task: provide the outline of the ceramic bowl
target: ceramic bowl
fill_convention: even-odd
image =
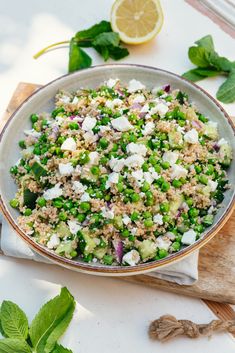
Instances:
[[[173,89],[178,88],[187,93],[202,113],[208,116],[214,121],[218,123],[220,136],[228,140],[232,146],[234,155],[235,155],[235,130],[232,122],[228,115],[218,103],[218,102],[202,89],[196,85],[170,72],[155,68],[140,65],[118,64],[114,65],[106,65],[94,67],[61,77],[51,82],[38,90],[25,101],[10,118],[1,133],[0,138],[1,143],[0,148],[0,206],[5,217],[20,237],[36,252],[57,264],[75,270],[97,275],[110,275],[114,276],[129,275],[134,275],[147,272],[175,262],[184,258],[207,243],[219,230],[225,223],[230,215],[234,206],[235,198],[234,188],[235,182],[235,163],[234,159],[228,171],[231,188],[226,191],[224,201],[215,218],[214,224],[203,234],[201,238],[192,245],[185,248],[180,251],[160,260],[150,262],[131,267],[109,266],[93,263],[86,263],[79,260],[72,260],[64,258],[53,253],[44,247],[36,243],[19,228],[17,224],[17,220],[18,212],[9,206],[9,200],[14,197],[16,190],[16,186],[9,173],[9,168],[19,159],[20,151],[19,153],[18,141],[23,138],[23,131],[30,127],[29,117],[32,112],[52,111],[53,107],[53,99],[59,89],[70,91],[80,88],[94,88],[110,78],[118,78],[125,83],[134,78],[144,83],[148,88],[170,84]]]

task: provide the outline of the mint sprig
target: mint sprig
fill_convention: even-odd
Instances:
[[[72,353],[72,351],[57,343],[60,338],[67,328],[73,316],[76,304],[73,297],[67,288],[62,288],[60,294],[45,304],[43,306],[33,320],[30,326],[30,328],[25,313],[14,302],[4,300],[0,308],[0,319],[1,333],[5,338],[0,340],[0,353],[7,353]]]
[[[196,68],[185,72],[182,76],[189,80],[194,82],[199,81],[208,77],[212,77],[220,75],[227,77],[226,81],[220,86],[218,90],[216,95],[217,99],[224,103],[231,103],[235,101],[235,60],[233,62],[226,58],[219,55],[215,50],[212,35],[208,35],[200,39],[195,42],[196,46],[189,47],[188,54],[189,58],[192,63],[198,67]]]
[[[73,72],[81,69],[90,67],[92,64],[92,59],[83,48],[94,48],[103,58],[105,62],[110,58],[117,60],[121,59],[129,54],[127,48],[122,47],[118,33],[112,31],[111,27],[110,22],[106,21],[101,21],[100,23],[96,24],[85,30],[79,31],[69,40],[59,42],[52,44],[41,50],[36,54],[34,56],[35,59],[39,57],[46,52],[52,48],[65,44],[69,44],[69,55],[68,72]]]

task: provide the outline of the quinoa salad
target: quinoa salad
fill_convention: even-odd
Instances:
[[[86,262],[120,266],[132,266],[149,261],[159,260],[195,243],[202,235],[206,228],[212,225],[214,217],[223,200],[225,191],[229,186],[226,170],[232,161],[232,151],[228,142],[219,134],[216,122],[210,117],[203,115],[185,93],[168,85],[147,89],[143,83],[133,79],[128,84],[124,84],[117,79],[110,79],[96,89],[80,89],[75,92],[59,91],[55,98],[55,109],[50,113],[35,113],[30,116],[32,129],[24,131],[25,137],[19,144],[22,156],[16,164],[9,170],[17,185],[17,194],[10,202],[10,206],[19,210],[18,224],[23,231],[37,243],[42,245],[58,255],[71,259],[76,258]]]

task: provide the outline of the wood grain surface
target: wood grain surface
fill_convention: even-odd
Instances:
[[[139,275],[127,277],[120,277],[119,279],[134,283],[148,286],[166,291],[203,299],[206,305],[221,319],[231,319],[235,317],[234,311],[227,303],[235,304],[235,211],[229,220],[226,224],[213,239],[200,250],[199,257],[199,279],[195,284],[190,286],[180,285],[163,280],[158,279],[145,275]],[[27,97],[41,86],[29,83],[19,83],[15,91],[4,116],[0,123],[2,127],[9,117]]]

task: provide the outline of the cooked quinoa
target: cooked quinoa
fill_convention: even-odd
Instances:
[[[87,262],[98,262],[108,265],[134,265],[163,258],[197,241],[202,235],[206,228],[213,224],[214,215],[223,199],[225,189],[229,187],[226,171],[230,164],[232,157],[231,147],[225,139],[219,137],[217,124],[201,113],[184,92],[172,90],[169,85],[159,88],[148,89],[140,82],[133,79],[125,86],[117,79],[110,79],[97,89],[82,89],[71,93],[60,91],[55,98],[55,109],[50,113],[31,114],[32,129],[23,132],[27,137],[18,143],[22,150],[22,157],[10,170],[19,189],[9,205],[20,210],[18,222],[22,230],[36,242],[46,247],[57,254],[69,258],[79,258]]]

